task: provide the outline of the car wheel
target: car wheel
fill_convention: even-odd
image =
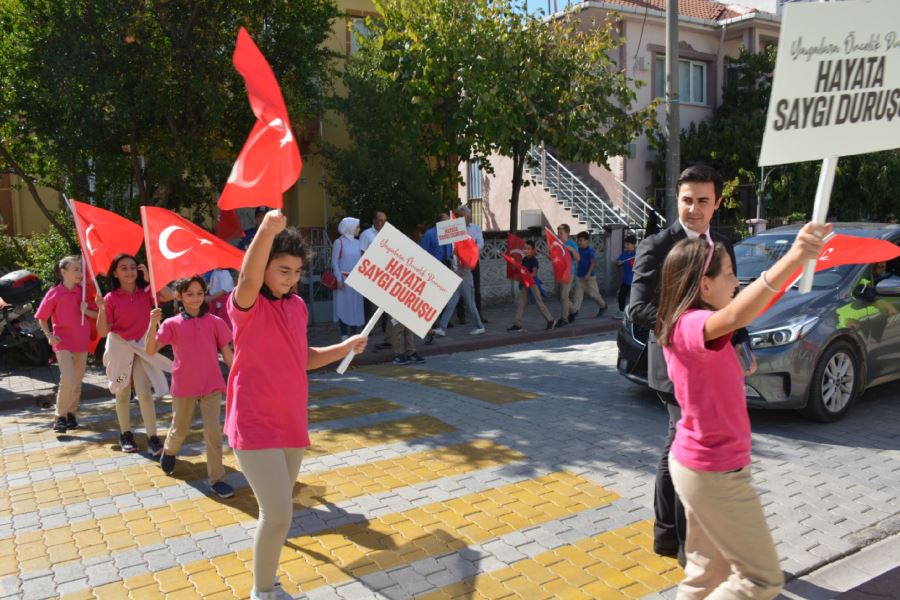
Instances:
[[[834,422],[844,417],[849,410],[857,393],[859,377],[859,361],[853,348],[846,342],[836,342],[828,347],[821,357],[813,374],[808,402],[804,412],[808,417],[821,422]]]

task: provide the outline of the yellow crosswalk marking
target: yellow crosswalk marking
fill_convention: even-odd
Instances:
[[[434,592],[418,596],[416,600],[446,600],[477,597],[490,599],[508,597],[539,598],[638,598],[676,585],[684,576],[675,559],[658,557],[652,550],[652,521],[643,521],[625,527],[584,539],[572,545],[559,548],[517,562],[508,567],[489,572],[442,588]]]
[[[43,569],[77,559],[83,560],[184,536],[197,534],[254,520],[258,517],[256,500],[249,488],[239,492],[234,499],[224,502],[207,497],[176,501],[160,507],[127,511],[98,520],[89,519],[52,529],[22,534],[13,538],[0,539],[0,557],[5,549],[24,560],[33,559],[28,566]],[[481,440],[416,453],[398,458],[375,461],[361,465],[308,474],[301,473],[294,492],[294,511],[324,504],[336,504],[355,497],[378,493],[525,459],[521,453],[485,440]]]
[[[617,495],[579,476],[565,472],[558,472],[441,502],[311,535],[299,536],[288,540],[281,559],[282,583],[286,592],[296,594],[329,584],[333,585],[350,579],[486,541],[519,529],[613,502]],[[213,590],[220,591],[223,584],[237,597],[246,597],[251,587],[250,566],[252,551],[248,549],[209,560],[205,559],[151,574],[153,583],[145,576],[125,579],[120,588],[158,593],[182,585],[185,575],[196,593],[204,597]]]
[[[365,372],[392,379],[397,379],[411,382],[428,387],[436,388],[490,403],[500,405],[514,402],[539,398],[540,394],[525,391],[515,388],[486,381],[446,373],[386,365],[380,365],[372,367],[363,367]]]
[[[0,490],[0,517],[28,513],[44,508],[85,501],[90,499],[131,493],[153,488],[162,488],[178,485],[185,481],[202,480],[206,478],[205,455],[180,457],[180,468],[175,477],[165,476],[155,461],[107,471],[88,473],[57,479],[50,479]],[[316,431],[311,433],[312,446],[307,450],[307,457],[351,451],[383,444],[389,444],[436,435],[453,431],[453,427],[428,415],[419,415],[404,419],[345,429]],[[223,460],[227,469],[239,470],[234,453],[226,450]],[[58,457],[55,463],[47,461],[47,465],[80,462],[53,451],[43,452]],[[107,447],[107,454],[94,454],[97,450],[87,450],[89,456],[107,457],[120,454]],[[187,440],[200,439],[202,432],[195,432]]]

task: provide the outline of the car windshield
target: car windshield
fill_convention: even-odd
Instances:
[[[743,283],[748,283],[758,278],[761,272],[769,268],[788,251],[795,238],[795,233],[779,235],[767,235],[749,238],[740,242],[734,246],[735,257],[737,262],[738,279]],[[815,273],[813,288],[828,288],[838,285],[855,266],[845,265]]]

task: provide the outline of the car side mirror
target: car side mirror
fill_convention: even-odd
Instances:
[[[890,276],[876,283],[875,288],[875,293],[879,296],[896,297],[900,296],[900,277],[896,276]]]

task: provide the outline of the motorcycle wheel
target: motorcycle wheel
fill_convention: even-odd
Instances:
[[[43,366],[47,364],[50,357],[51,348],[48,342],[44,339],[31,339],[20,346],[24,358],[31,364],[38,366]]]

